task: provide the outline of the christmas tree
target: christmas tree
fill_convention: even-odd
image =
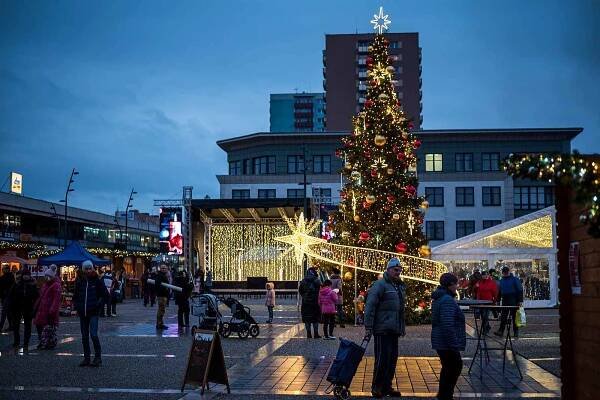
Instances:
[[[338,156],[344,160],[345,185],[341,193],[340,207],[335,216],[334,230],[339,244],[364,247],[416,256],[428,256],[429,249],[421,228],[424,210],[429,206],[424,198],[417,196],[416,156],[415,151],[422,143],[411,131],[413,125],[403,112],[395,90],[393,59],[388,53],[389,43],[380,32],[369,47],[367,80],[368,86],[364,109],[353,118],[353,132],[342,140],[343,148],[338,151]],[[407,290],[407,320],[414,320],[414,310],[429,300],[428,294],[432,288],[429,284],[406,280]],[[360,271],[351,271],[358,274],[358,291],[364,291],[377,278],[376,274]],[[345,310],[353,313],[354,287],[348,283]]]

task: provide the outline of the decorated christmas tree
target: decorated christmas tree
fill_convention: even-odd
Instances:
[[[395,89],[393,57],[388,54],[388,42],[382,32],[388,26],[384,23],[375,27],[380,30],[369,47],[367,81],[368,87],[363,109],[353,119],[353,132],[343,139],[343,148],[336,153],[344,160],[343,175],[345,179],[339,210],[336,214],[334,224],[337,242],[344,245],[363,247],[422,257],[429,257],[429,248],[421,229],[424,211],[428,206],[427,200],[417,195],[416,156],[415,151],[422,143],[412,132],[413,125],[404,113]],[[428,294],[433,287],[429,284],[407,280],[407,312],[411,313],[428,299]],[[377,278],[376,274],[360,271],[351,271],[357,274],[358,291],[364,291]],[[345,307],[347,312],[353,313],[354,286],[349,281]],[[414,316],[409,315],[407,319],[414,320]]]

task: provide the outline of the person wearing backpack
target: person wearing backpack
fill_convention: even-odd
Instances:
[[[523,302],[523,288],[520,280],[511,273],[509,267],[505,266],[502,269],[502,278],[500,281],[500,292],[499,296],[501,299],[503,306],[522,306]],[[518,329],[516,321],[516,316],[517,308],[509,310],[502,310],[501,317],[501,323],[498,331],[493,333],[497,336],[503,336],[506,325],[509,312],[510,312],[512,319],[514,338],[518,339]]]

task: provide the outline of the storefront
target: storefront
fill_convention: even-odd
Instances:
[[[460,278],[467,278],[476,269],[480,270],[493,268],[499,271],[504,266],[508,266],[511,270],[523,283],[526,307],[552,307],[557,305],[558,293],[557,256],[556,237],[555,208],[552,206],[441,245],[432,249],[432,259],[443,263]]]

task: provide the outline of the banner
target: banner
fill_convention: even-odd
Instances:
[[[11,172],[11,193],[21,195],[22,193],[22,175],[18,173],[14,172]]]

